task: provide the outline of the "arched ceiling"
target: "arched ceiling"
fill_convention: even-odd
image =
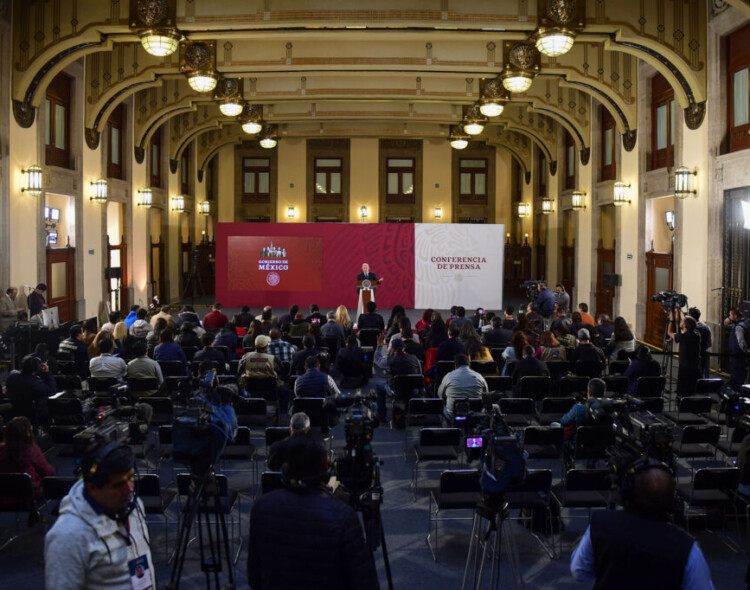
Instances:
[[[72,62],[86,55],[84,86],[86,141],[94,149],[111,111],[126,98],[134,95],[135,153],[139,160],[152,133],[165,121],[177,121],[170,138],[170,158],[177,161],[189,138],[199,138],[199,153],[208,154],[216,142],[241,141],[242,134],[236,120],[222,116],[212,95],[193,92],[180,70],[180,51],[162,59],[147,54],[138,40],[137,8],[163,6],[188,41],[215,41],[215,69],[223,76],[242,80],[245,100],[262,106],[264,121],[277,124],[280,137],[349,136],[448,137],[450,127],[461,121],[463,110],[480,98],[480,80],[496,78],[506,64],[506,42],[517,43],[529,38],[537,28],[539,10],[568,7],[577,0],[383,0],[376,1],[330,0],[324,3],[289,0],[58,0],[30,2],[17,0],[14,4],[12,95],[15,119],[21,126],[30,126],[52,78]],[[547,155],[552,170],[560,128],[569,131],[586,164],[591,143],[591,96],[612,113],[626,149],[634,147],[637,130],[637,59],[647,61],[668,79],[692,129],[703,123],[706,94],[706,38],[707,0],[578,0],[585,5],[585,22],[570,52],[555,59],[542,56],[540,70],[528,92],[512,96],[502,116],[491,119],[480,139],[508,148],[518,161],[528,163],[518,147],[521,136],[537,144]],[[747,2],[736,0],[729,2],[747,10]]]

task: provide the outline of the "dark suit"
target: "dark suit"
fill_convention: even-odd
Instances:
[[[367,274],[360,272],[357,276],[357,281],[361,281],[365,280],[376,281],[378,280],[376,275],[372,272],[367,273]]]

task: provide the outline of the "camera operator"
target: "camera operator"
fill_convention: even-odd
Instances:
[[[750,351],[750,321],[744,319],[741,310],[737,308],[731,308],[729,315],[724,321],[724,325],[730,329],[729,338],[730,370],[730,378],[729,385],[734,391],[739,392],[745,380],[745,375],[746,357]]]
[[[562,283],[558,283],[556,286],[555,297],[555,308],[559,315],[567,315],[570,308],[570,297]]]
[[[692,537],[667,521],[673,505],[675,482],[666,466],[653,463],[651,459],[626,477],[632,478],[632,482],[625,485],[626,491],[623,495],[625,511],[601,510],[593,512],[590,524],[571,558],[570,571],[577,581],[595,581],[594,588],[688,588],[713,589],[709,568],[699,547]]]
[[[537,286],[538,292],[534,302],[537,308],[537,312],[541,315],[544,321],[544,330],[548,330],[555,308],[555,295],[547,286],[546,281],[540,281]],[[541,325],[538,329],[542,330]]]
[[[104,442],[85,452],[81,462],[83,479],[76,482],[60,504],[60,516],[45,538],[45,570],[46,586],[58,590],[101,589],[130,590],[134,588],[156,588],[148,531],[143,505],[134,495],[134,473],[135,457],[130,446]]]
[[[323,484],[329,478],[327,452],[315,441],[307,437],[293,437],[288,447],[288,460],[282,468],[284,487],[262,495],[255,502],[251,511],[247,573],[250,588],[254,590],[295,590],[299,588],[325,588],[329,590],[377,590],[379,586],[372,554],[367,548],[358,515],[350,506],[334,498]],[[294,543],[289,542],[289,530],[294,531]]]
[[[712,331],[708,325],[700,321],[701,313],[700,309],[696,307],[692,307],[688,309],[688,315],[696,321],[696,331],[701,335],[701,374],[704,378],[709,376],[709,356],[708,351],[712,346]]]
[[[295,439],[301,437],[311,437],[311,425],[310,418],[303,412],[297,412],[291,416],[289,427],[289,436],[283,439],[275,442],[268,450],[267,457],[267,465],[269,470],[276,471],[280,471],[282,467],[288,460],[288,449]]]
[[[670,320],[668,326],[668,336],[680,345],[679,354],[678,376],[676,390],[677,395],[689,395],[694,393],[696,383],[701,374],[701,336],[696,330],[696,322],[690,315],[682,318],[678,307],[670,312]],[[675,325],[679,321],[681,333],[675,333]]]

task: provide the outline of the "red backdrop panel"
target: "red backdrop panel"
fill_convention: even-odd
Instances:
[[[388,308],[398,304],[411,308],[414,303],[414,224],[359,224],[327,223],[294,224],[218,223],[216,231],[216,300],[229,307],[270,305],[281,307],[297,304],[304,307],[314,302],[325,308],[334,308],[342,303],[351,309],[357,307],[356,278],[363,262],[368,262],[371,268],[384,282],[376,292],[376,301],[379,307]]]

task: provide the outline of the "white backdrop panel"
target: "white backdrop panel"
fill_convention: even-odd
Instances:
[[[504,308],[502,302],[505,226],[501,224],[415,224],[415,308],[447,309],[454,305],[462,305],[468,309],[482,307],[496,310]]]

